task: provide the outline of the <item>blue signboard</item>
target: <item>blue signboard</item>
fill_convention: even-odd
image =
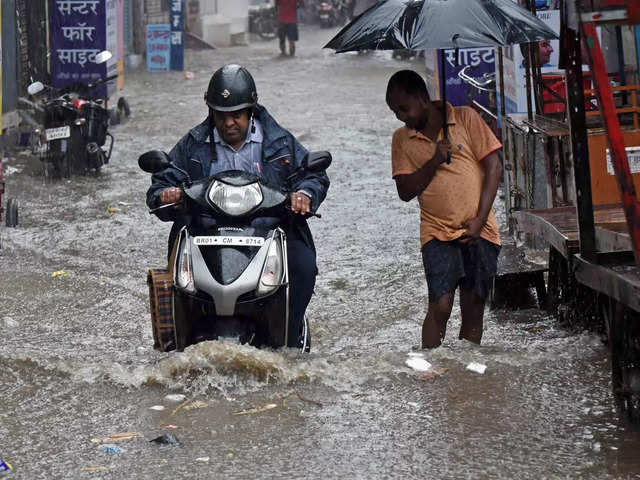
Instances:
[[[490,106],[488,93],[474,89],[457,75],[464,67],[469,66],[466,72],[467,75],[476,79],[480,79],[485,73],[495,73],[495,49],[492,47],[482,47],[480,48],[463,48],[458,50],[458,61],[456,65],[454,49],[439,51],[439,55],[445,54],[445,69],[446,95],[447,101],[456,106],[468,105],[472,99],[486,107]]]
[[[171,35],[170,25],[166,24],[151,24],[147,26],[147,49],[146,53],[147,59],[147,70],[150,72],[155,72],[168,71],[170,68],[170,57],[171,45],[170,41]]]
[[[171,57],[170,66],[171,70],[184,70],[184,30],[185,8],[185,0],[171,0],[170,22],[171,32],[171,46],[170,53]]]
[[[50,33],[52,86],[57,87],[63,87],[74,82],[90,82],[105,77],[107,64],[95,64],[95,55],[106,49],[106,17],[105,0],[50,0]],[[102,92],[96,90],[97,95],[106,96],[106,92],[103,87]]]

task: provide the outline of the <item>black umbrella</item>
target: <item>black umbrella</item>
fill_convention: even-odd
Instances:
[[[324,47],[334,49],[338,53],[365,50],[383,50],[406,49],[415,50],[497,46],[534,42],[546,39],[557,39],[557,35],[543,22],[534,15],[510,0],[382,0],[351,21]],[[441,59],[441,73],[444,86],[444,54]],[[443,129],[446,137],[447,131],[445,114]],[[446,92],[443,87],[443,101],[446,101]]]

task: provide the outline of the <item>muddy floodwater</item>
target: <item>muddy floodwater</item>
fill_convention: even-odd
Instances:
[[[445,345],[433,351],[416,352],[426,305],[426,288],[419,250],[417,202],[400,202],[390,175],[390,139],[399,124],[384,103],[386,81],[400,68],[424,69],[420,61],[396,61],[388,53],[336,55],[320,48],[337,30],[302,29],[296,58],[279,58],[277,42],[254,41],[251,45],[200,52],[187,51],[186,67],[194,76],[187,80],[182,72],[151,74],[142,70],[127,72],[124,91],[133,112],[129,122],[112,128],[115,144],[112,159],[99,175],[45,183],[37,159],[18,152],[8,160],[6,196],[20,201],[20,225],[17,229],[0,228],[0,455],[15,468],[6,478],[25,479],[396,478],[506,478],[640,478],[640,435],[627,428],[613,406],[607,350],[598,334],[569,332],[536,309],[487,311],[482,347],[457,341],[460,313],[454,309]],[[148,214],[144,201],[150,178],[137,168],[137,157],[147,149],[169,149],[206,114],[202,97],[212,71],[231,61],[247,66],[256,79],[260,101],[311,150],[331,150],[334,160],[328,172],[332,183],[319,219],[310,220],[317,247],[320,274],[310,308],[312,353],[259,350],[229,342],[204,342],[179,353],[154,352],[145,275],[148,267],[163,267],[169,225]],[[425,374],[405,364],[420,352],[440,375]],[[181,445],[161,445],[149,441],[171,432]],[[472,361],[487,366],[483,374],[465,369]]]

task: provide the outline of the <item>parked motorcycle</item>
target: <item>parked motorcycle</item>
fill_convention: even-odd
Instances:
[[[167,204],[154,209],[149,213],[183,204],[185,225],[179,233],[167,270],[150,270],[148,278],[155,348],[162,351],[179,350],[200,341],[231,337],[253,346],[278,348],[289,344],[289,282],[286,235],[283,228],[293,214],[290,210],[290,193],[268,185],[261,178],[246,172],[232,170],[193,182],[189,180],[182,185],[183,200],[176,204]],[[290,176],[291,181],[307,171],[324,171],[331,163],[331,155],[327,152],[309,153],[301,167]],[[147,173],[158,173],[169,166],[170,159],[164,152],[150,151],[139,157],[139,167]],[[305,318],[303,351],[308,351],[310,332]]]
[[[45,176],[64,177],[68,178],[74,173],[98,172],[109,161],[113,146],[113,137],[108,131],[109,123],[116,123],[130,115],[130,108],[125,98],[119,98],[117,110],[108,111],[107,106],[107,99],[97,98],[92,94],[98,86],[118,78],[116,74],[91,83],[76,82],[62,89],[55,89],[40,82],[35,82],[28,86],[28,93],[34,97],[44,91],[48,94],[42,101],[31,103],[41,114],[41,123],[44,127],[42,132],[35,131],[39,143],[34,149],[39,151],[40,157],[44,164]],[[105,51],[96,55],[96,63],[105,63],[111,56],[111,52]],[[106,149],[107,138],[111,141]]]
[[[278,19],[275,4],[269,1],[257,0],[253,0],[249,7],[249,31],[258,35],[265,40],[272,40],[276,38],[278,29]]]

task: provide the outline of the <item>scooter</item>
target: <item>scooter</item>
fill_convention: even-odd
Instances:
[[[293,214],[290,210],[290,192],[268,185],[263,179],[247,172],[230,170],[196,181],[187,180],[181,187],[183,200],[153,209],[149,213],[181,205],[185,227],[180,230],[166,271],[150,270],[148,277],[154,345],[160,351],[181,350],[195,343],[227,337],[258,347],[280,348],[289,344],[289,280],[287,256],[287,242],[284,227]],[[331,164],[331,155],[327,152],[309,153],[300,168],[289,177],[292,182],[302,173],[324,171]],[[165,152],[151,151],[139,156],[139,167],[147,173],[157,173],[169,167],[170,159]],[[305,318],[302,349],[307,352],[310,344],[310,332]]]
[[[108,131],[109,124],[119,122],[122,116],[128,117],[131,113],[128,104],[124,98],[119,98],[117,113],[113,114],[107,108],[107,100],[92,96],[92,92],[96,87],[118,78],[117,74],[86,84],[77,82],[62,89],[57,90],[38,81],[31,84],[26,91],[33,97],[46,90],[48,94],[47,98],[39,103],[23,101],[22,103],[30,103],[41,115],[44,128],[43,133],[38,130],[34,132],[39,139],[39,144],[33,148],[39,152],[44,165],[45,176],[62,176],[69,178],[72,173],[86,173],[90,171],[98,172],[102,166],[109,162],[113,146],[113,137]],[[112,55],[107,50],[96,54],[95,63],[105,63]],[[108,148],[103,148],[108,137],[110,141]]]

